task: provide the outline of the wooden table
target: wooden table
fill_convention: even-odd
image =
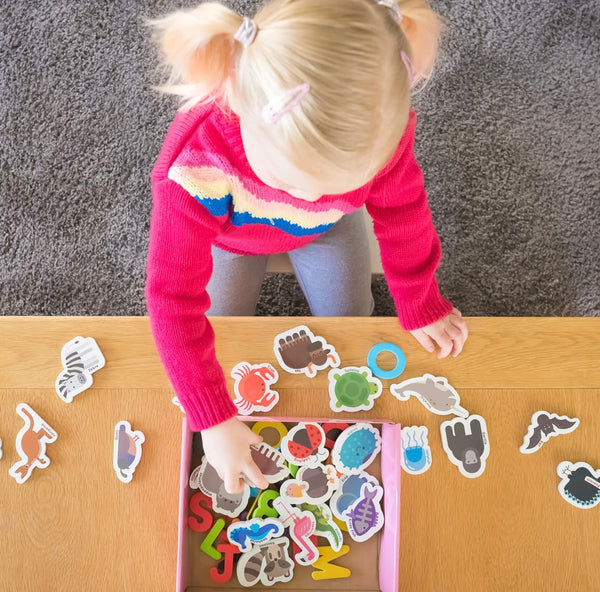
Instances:
[[[432,469],[420,476],[403,475],[402,495],[400,578],[402,591],[600,591],[600,507],[582,511],[565,502],[558,493],[556,467],[561,460],[583,461],[600,468],[600,319],[551,319],[469,318],[470,338],[461,357],[439,361],[425,352],[389,318],[341,319],[264,318],[214,319],[218,355],[227,373],[239,361],[276,363],[272,348],[274,335],[303,322],[336,346],[344,365],[364,365],[369,348],[380,341],[395,341],[407,353],[408,365],[403,378],[429,373],[445,376],[461,395],[463,407],[486,418],[492,448],[484,475],[477,479],[465,479],[443,454],[438,426],[445,418],[430,414],[416,399],[400,404],[386,388],[372,411],[360,416],[428,426],[433,458]],[[147,318],[78,318],[0,317],[0,433],[4,454],[0,462],[0,588],[14,591],[175,590],[181,413],[170,401],[173,395],[153,345]],[[106,367],[94,374],[94,386],[65,405],[54,392],[54,382],[61,369],[60,347],[77,335],[95,337],[107,360]],[[27,482],[19,486],[8,474],[9,467],[18,460],[14,438],[24,424],[14,411],[19,402],[29,403],[58,433],[58,440],[48,446],[51,467],[35,470]],[[312,380],[282,372],[277,388],[282,398],[276,412],[283,416],[330,416],[325,372]],[[125,485],[116,478],[112,466],[114,424],[124,418],[146,435],[142,459],[131,483]],[[533,455],[523,455],[518,451],[534,411],[542,409],[581,418],[577,431],[552,439]]]

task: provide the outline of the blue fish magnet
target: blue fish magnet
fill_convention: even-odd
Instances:
[[[355,475],[360,473],[374,461],[381,448],[381,438],[377,429],[371,425],[366,423],[357,423],[342,432],[335,443],[331,456],[332,463],[339,472],[348,475]]]

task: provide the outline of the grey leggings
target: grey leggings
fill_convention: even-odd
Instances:
[[[363,209],[342,217],[331,229],[306,246],[289,252],[289,257],[300,285],[306,297],[313,316],[369,316],[373,310],[373,300],[371,292],[371,265]],[[233,254],[212,246],[213,272],[207,288],[211,301],[211,306],[207,313],[211,316],[250,316],[254,315],[269,256],[243,256]]]

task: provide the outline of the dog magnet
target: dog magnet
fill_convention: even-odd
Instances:
[[[55,389],[60,398],[67,403],[71,403],[74,397],[92,386],[93,382],[92,373],[105,366],[105,359],[95,340],[90,337],[85,338],[78,336],[64,345],[61,351],[61,360],[64,369],[57,378],[55,384]]]
[[[121,421],[116,424],[114,434],[113,462],[113,466],[117,476],[122,482],[127,483],[131,481],[134,473],[141,459],[142,453],[142,445],[145,440],[144,434],[140,431],[133,431],[128,421]]]
[[[462,475],[469,478],[477,478],[484,472],[487,458],[490,450],[486,423],[482,416],[472,415],[467,419],[458,417],[443,422],[440,427],[443,447],[450,461],[457,466]]]
[[[278,520],[274,518],[268,518],[264,519],[254,518],[250,520],[234,522],[228,527],[227,532],[228,539],[232,544],[236,545],[240,552],[246,552],[251,550],[254,544],[263,542],[283,535],[284,529],[282,523]]]
[[[251,365],[246,362],[240,362],[231,370],[231,375],[234,380],[234,390],[236,397],[233,402],[237,407],[240,413],[244,415],[249,415],[256,411],[260,411],[265,412],[270,410],[279,402],[279,396],[278,392],[270,388],[278,379],[278,373],[271,365],[267,363],[256,365]]]
[[[281,449],[285,459],[293,465],[302,466],[316,466],[327,458],[329,454],[325,447],[325,435],[323,430],[319,424],[306,422],[300,422],[295,426],[282,438],[281,445]]]
[[[336,441],[332,451],[331,460],[336,469],[341,473],[351,475],[360,473],[374,461],[381,448],[381,438],[378,430],[370,424],[364,423],[357,423],[342,432]]]
[[[372,409],[374,402],[382,393],[382,384],[372,373],[368,367],[348,367],[330,370],[328,375],[329,383],[330,406],[333,411],[338,412],[346,411],[353,412]]]
[[[315,467],[310,467],[306,466],[299,469],[294,479],[289,479],[283,482],[280,487],[280,494],[282,498],[291,504],[299,505],[303,503],[316,504],[320,504],[328,500],[339,484],[339,481],[336,470],[332,465],[318,465]]]
[[[9,474],[20,484],[24,483],[31,475],[34,468],[46,468],[51,463],[46,454],[46,445],[57,440],[57,433],[28,405],[22,402],[16,406],[16,412],[24,421],[24,425],[17,435],[15,445],[21,460],[13,465],[9,470]]]
[[[289,373],[302,373],[311,378],[316,376],[317,371],[330,367],[336,367],[340,365],[340,359],[334,347],[327,343],[324,338],[315,335],[303,324],[276,336],[274,342],[274,353],[281,367]]]
[[[426,426],[408,426],[401,429],[401,444],[402,448],[401,465],[405,472],[416,475],[426,472],[430,467],[432,463],[431,449],[429,447],[427,438],[428,430]]]
[[[400,383],[390,385],[390,391],[399,401],[407,401],[411,396],[415,396],[425,407],[433,413],[439,415],[443,415],[454,414],[465,419],[469,415],[468,411],[460,406],[460,397],[456,390],[450,385],[445,377],[435,377],[430,374],[424,374],[423,376],[406,380]]]
[[[523,443],[519,449],[522,454],[530,454],[540,449],[551,437],[569,433],[575,430],[579,424],[579,418],[570,418],[566,416],[560,416],[555,413],[551,414],[545,411],[541,410],[533,413],[527,434],[525,435]]]
[[[357,542],[362,542],[370,538],[383,527],[384,517],[380,503],[383,496],[383,488],[379,486],[371,488],[368,484],[364,484],[359,499],[345,511],[344,516],[350,536]]]
[[[237,565],[237,575],[239,583],[246,588],[252,586],[259,582],[266,586],[270,586],[278,582],[284,583],[290,581],[293,576],[294,564],[289,555],[289,539],[285,537],[275,539],[253,545],[250,551],[243,554],[240,558]]]
[[[573,463],[566,461],[562,461],[557,468],[557,473],[561,478],[558,488],[561,495],[567,502],[580,509],[588,509],[597,506],[600,502],[600,469],[594,470],[588,463],[582,462]]]

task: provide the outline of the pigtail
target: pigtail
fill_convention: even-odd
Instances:
[[[228,97],[239,44],[235,42],[233,37],[243,20],[237,13],[218,3],[208,2],[191,9],[177,11],[159,19],[146,22],[154,31],[156,40],[162,50],[163,62],[169,73],[168,83],[155,88],[166,93],[180,95],[185,102],[183,109],[201,101],[208,101]]]

